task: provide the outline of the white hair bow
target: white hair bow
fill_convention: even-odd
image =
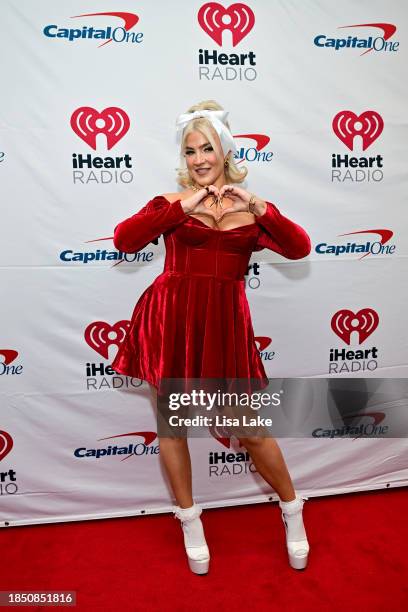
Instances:
[[[228,115],[228,111],[220,110],[215,111],[207,110],[202,110],[189,113],[181,114],[176,121],[176,135],[178,144],[181,145],[183,131],[186,126],[191,120],[199,118],[204,118],[208,119],[216,131],[220,139],[221,145],[225,156],[230,152],[234,155],[237,149],[234,139],[230,131],[224,122]]]

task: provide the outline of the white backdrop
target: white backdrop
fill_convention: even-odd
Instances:
[[[174,124],[176,116],[201,99],[215,99],[231,112],[229,118],[242,161],[249,169],[247,187],[308,230],[314,247],[308,259],[292,262],[266,250],[254,254],[245,280],[255,331],[268,377],[294,377],[407,379],[407,260],[406,167],[408,130],[406,117],[407,9],[404,0],[346,0],[339,4],[324,0],[278,0],[235,5],[182,1],[150,3],[85,1],[3,0],[1,41],[0,168],[2,219],[0,275],[2,288],[0,350],[0,525],[9,525],[169,511],[173,501],[160,466],[154,416],[146,382],[117,376],[108,368],[117,351],[115,325],[128,320],[139,296],[163,269],[163,238],[125,261],[112,244],[113,226],[142,207],[152,196],[177,190],[174,171],[178,163]],[[280,439],[297,490],[312,496],[408,484],[407,443],[405,437]],[[277,499],[232,440],[230,448],[215,438],[191,440],[196,500],[208,507]],[[110,341],[97,345],[90,341],[86,331],[99,322]],[[397,388],[396,406],[404,412],[408,407],[406,394]],[[105,131],[107,115],[114,115],[116,138]],[[321,422],[329,425],[334,413],[322,405]],[[344,360],[330,361],[331,349],[344,352]],[[345,311],[352,311],[354,318],[347,329]],[[365,334],[367,319],[374,324]]]

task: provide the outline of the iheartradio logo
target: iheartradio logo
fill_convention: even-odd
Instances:
[[[122,109],[118,107],[109,107],[100,112],[93,108],[84,106],[75,110],[71,117],[70,121],[71,127],[77,136],[93,149],[96,150],[96,140],[98,135],[102,134],[106,137],[107,149],[110,150],[122,139],[129,129],[130,125],[130,121],[126,112]]]
[[[332,122],[333,131],[339,139],[349,150],[353,152],[355,140],[357,136],[361,139],[363,152],[369,148],[380,136],[384,127],[384,122],[380,114],[373,110],[368,110],[359,115],[349,110],[343,110],[336,114]],[[331,170],[331,180],[341,182],[378,182],[383,180],[383,156],[379,154],[368,156],[351,156],[347,154],[340,154],[332,153]]]
[[[365,308],[355,313],[347,309],[343,309],[335,313],[331,320],[331,327],[334,332],[338,336],[347,344],[351,345],[351,336],[352,332],[357,332],[360,345],[375,331],[379,323],[379,317],[376,311],[370,308]]]
[[[254,13],[248,5],[241,3],[235,3],[226,8],[216,2],[210,2],[203,5],[198,12],[197,18],[200,26],[203,30],[219,47],[223,47],[223,35],[226,29],[230,32],[234,48],[249,34],[255,23]],[[256,63],[256,54],[253,50],[242,53],[232,53],[218,52],[217,50],[199,49],[199,79],[207,81],[220,80],[228,81],[241,80],[252,81],[257,78]]]
[[[117,321],[114,325],[109,325],[107,322],[101,321],[94,322],[87,326],[84,333],[86,343],[94,350],[105,359],[109,359],[109,347],[113,345],[119,348],[125,337],[130,325],[130,321],[126,320]]]
[[[343,110],[336,114],[332,121],[332,125],[334,132],[339,139],[347,146],[350,151],[353,151],[354,138],[360,135],[362,142],[362,147],[364,152],[381,134],[384,127],[384,123],[382,117],[376,111],[370,110],[364,112],[358,116],[353,112],[349,110]]]
[[[12,450],[13,446],[13,440],[11,436],[8,432],[0,430],[0,461],[2,461],[9,453]]]
[[[273,151],[264,150],[271,140],[269,136],[262,134],[240,134],[233,137],[236,139],[245,139],[244,142],[247,140],[254,142],[255,146],[239,147],[234,156],[235,161],[237,165],[243,162],[249,163],[258,162],[272,162]]]
[[[202,6],[198,13],[198,21],[201,27],[207,35],[211,37],[214,42],[222,47],[222,38],[224,30],[230,30],[232,37],[232,43],[234,48],[252,29],[255,22],[255,15],[250,7],[241,3],[235,3],[226,8],[217,3],[211,2]]]
[[[331,320],[331,327],[334,333],[344,342],[350,346],[353,331],[358,335],[358,344],[360,345],[377,329],[379,322],[379,317],[376,311],[371,308],[364,308],[355,313],[348,309],[344,309],[340,310],[334,314]],[[361,348],[331,348],[329,352],[329,374],[337,374],[346,375],[350,373],[355,374],[360,374],[365,371],[373,371],[377,369],[378,365],[378,356],[379,352],[376,346]]]
[[[100,361],[99,363],[89,362],[86,363],[86,389],[93,392],[98,391],[106,391],[107,388],[116,390],[123,389],[128,389],[132,390],[137,389],[143,384],[143,380],[135,375],[118,370],[114,370],[110,364],[105,362]],[[119,348],[125,338],[131,322],[127,320],[121,320],[112,325],[104,321],[99,321],[93,322],[86,327],[84,334],[85,341],[94,351],[104,359],[108,361],[110,347],[113,345]]]
[[[94,150],[97,150],[97,137],[102,134],[106,143],[106,147],[109,151],[125,136],[129,129],[130,121],[126,112],[118,107],[109,107],[100,112],[91,107],[84,106],[75,110],[70,119],[71,128],[78,137]],[[73,183],[83,185],[92,184],[129,183],[133,181],[132,158],[130,153],[123,153],[119,156],[99,156],[95,157],[91,154],[72,153]]]

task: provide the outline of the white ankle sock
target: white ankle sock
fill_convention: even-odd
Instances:
[[[288,502],[283,502],[281,499],[281,504],[284,505],[285,509],[291,509],[292,507],[296,507],[296,506],[299,502],[299,500],[297,496],[296,495],[295,499]]]
[[[297,498],[289,502],[280,502],[280,506],[287,524],[288,532],[288,536],[287,538],[288,542],[294,542],[308,539],[307,537],[303,521],[302,512],[302,498],[296,497]],[[299,511],[291,514],[295,509],[297,507],[299,507]]]
[[[197,547],[206,545],[203,527],[201,520],[199,516],[193,519],[190,518],[197,513],[198,506],[195,504],[189,508],[178,508],[177,514],[181,521],[185,538],[185,544],[189,547]]]
[[[197,506],[194,502],[191,507],[185,508],[178,507],[178,512],[180,516],[181,516],[183,520],[188,519],[192,516],[197,512]]]
[[[183,524],[183,528],[185,539],[186,546],[191,547],[198,547],[206,545],[206,542],[203,529],[203,526],[200,518],[197,518]]]

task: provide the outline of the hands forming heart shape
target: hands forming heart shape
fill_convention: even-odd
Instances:
[[[225,185],[219,189],[215,185],[210,185],[208,188],[208,195],[204,193],[202,198],[194,210],[194,212],[210,215],[217,223],[227,215],[236,212],[248,212],[248,203],[251,196],[244,190],[232,185]],[[226,196],[232,201],[232,205],[225,208],[222,204],[224,196]],[[213,201],[208,208],[204,205],[204,201],[209,196],[213,196]]]

